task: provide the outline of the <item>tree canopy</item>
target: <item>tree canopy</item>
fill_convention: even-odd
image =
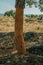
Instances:
[[[40,11],[43,12],[43,0],[26,0],[26,4],[30,6],[28,7],[32,7],[32,5],[35,5],[35,7],[39,7]]]
[[[5,17],[6,15],[9,16],[15,17],[15,12],[12,10],[8,11],[7,10],[4,14]]]

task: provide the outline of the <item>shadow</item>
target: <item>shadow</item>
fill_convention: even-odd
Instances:
[[[42,43],[43,41],[43,33],[38,33],[32,32],[28,32],[23,34],[25,42],[26,41],[31,42],[35,42]],[[2,42],[5,46],[6,48],[9,43],[13,44],[13,48],[15,45],[14,36],[14,32],[10,32],[8,33],[0,33],[0,44],[2,44]],[[39,44],[37,45],[30,47],[32,48],[27,49],[27,52],[38,55],[43,56],[43,45]],[[24,65],[28,64],[27,65],[32,63],[32,65],[36,65],[35,64],[39,65],[40,62],[40,65],[41,65],[42,61],[43,61],[42,58],[37,58],[39,57],[35,58],[30,56],[28,56],[25,58],[26,62],[25,64],[23,61]],[[7,64],[8,60],[10,65],[16,64],[15,65],[19,64],[17,65],[19,65],[20,61],[16,61],[16,59],[13,63],[12,59],[13,55],[12,57],[10,53],[9,56],[8,56],[1,58],[0,59],[0,64],[6,65],[4,64],[9,65]],[[17,60],[19,60],[18,58]],[[8,50],[9,50],[9,49],[8,48]],[[15,59],[15,58],[14,57],[14,59]],[[24,60],[24,59],[23,58],[23,60]],[[21,59],[21,61],[22,61],[22,60]],[[37,62],[38,62],[38,63],[37,64]],[[20,63],[20,65],[21,65],[21,64]]]
[[[23,34],[25,42],[26,41],[32,41],[30,42],[34,41],[32,42],[38,42],[40,39],[43,43],[43,33],[39,33],[31,32],[27,32]],[[15,42],[14,39],[14,32],[10,32],[8,33],[0,33],[0,43],[4,42],[3,41],[7,43],[7,42],[14,43]]]

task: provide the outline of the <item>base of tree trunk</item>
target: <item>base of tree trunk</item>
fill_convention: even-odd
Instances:
[[[16,12],[15,25],[15,40],[17,49],[19,54],[25,54],[26,52],[25,42],[23,36],[23,8],[16,8]]]

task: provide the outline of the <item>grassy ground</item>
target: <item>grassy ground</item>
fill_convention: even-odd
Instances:
[[[11,17],[3,16],[5,17],[1,16],[0,17],[0,32],[12,32],[10,31],[14,32],[15,30],[15,19],[14,19]],[[37,22],[37,20],[34,21],[30,21],[32,22],[28,21],[28,22],[24,21],[23,26],[23,32],[38,32],[36,33],[40,32],[43,33],[43,19],[42,22]]]
[[[16,55],[14,55],[13,56],[11,54],[12,51],[16,50],[16,45],[14,40],[14,32],[15,30],[14,29],[15,27],[14,26],[15,26],[15,19],[13,19],[12,17],[7,17],[7,16],[5,17],[2,16],[0,17],[0,65],[43,65],[43,56],[42,55],[39,55],[38,56],[37,55],[35,56],[30,54],[30,55],[28,55],[21,59],[21,58],[17,58],[17,56]],[[24,34],[23,35],[24,35],[24,39],[26,43],[25,44],[26,44],[26,48],[28,48],[28,47],[30,48],[36,45],[39,45],[40,44],[42,45],[43,44],[43,22],[37,22],[37,21],[31,22],[29,21],[29,22],[26,22],[25,20],[23,24],[23,31],[24,31]],[[12,57],[13,57],[13,60]],[[17,54],[17,55],[19,55]],[[27,49],[28,50],[28,49]],[[29,51],[28,52],[29,52]],[[6,55],[6,56],[5,55]],[[5,57],[4,56],[5,56]],[[2,57],[2,58],[1,58]],[[16,58],[15,58],[16,57]],[[2,61],[1,61],[2,60]]]
[[[43,52],[40,54],[35,55],[28,52],[30,51],[27,49],[28,53],[28,55],[25,55],[22,59],[21,57],[20,59],[18,54],[16,55],[13,54],[12,56],[12,53],[15,49],[16,51],[16,45],[14,39],[14,32],[11,32],[7,33],[0,33],[0,65],[3,65],[1,64],[6,65],[37,65],[35,64],[39,65],[43,65]],[[43,33],[39,33],[29,32],[28,33],[24,33],[24,39],[26,43],[26,47],[30,47],[32,53],[35,52],[35,53],[38,52],[39,54],[40,50],[39,51],[35,51],[38,49],[36,47],[36,50],[33,49],[32,51],[31,47],[33,47],[34,48],[35,46],[41,44],[43,47],[42,43],[43,45]],[[43,49],[43,48],[42,47],[42,49]]]

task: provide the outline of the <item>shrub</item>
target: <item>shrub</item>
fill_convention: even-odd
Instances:
[[[15,12],[12,10],[8,11],[7,10],[4,14],[4,16],[10,16],[15,17]]]

